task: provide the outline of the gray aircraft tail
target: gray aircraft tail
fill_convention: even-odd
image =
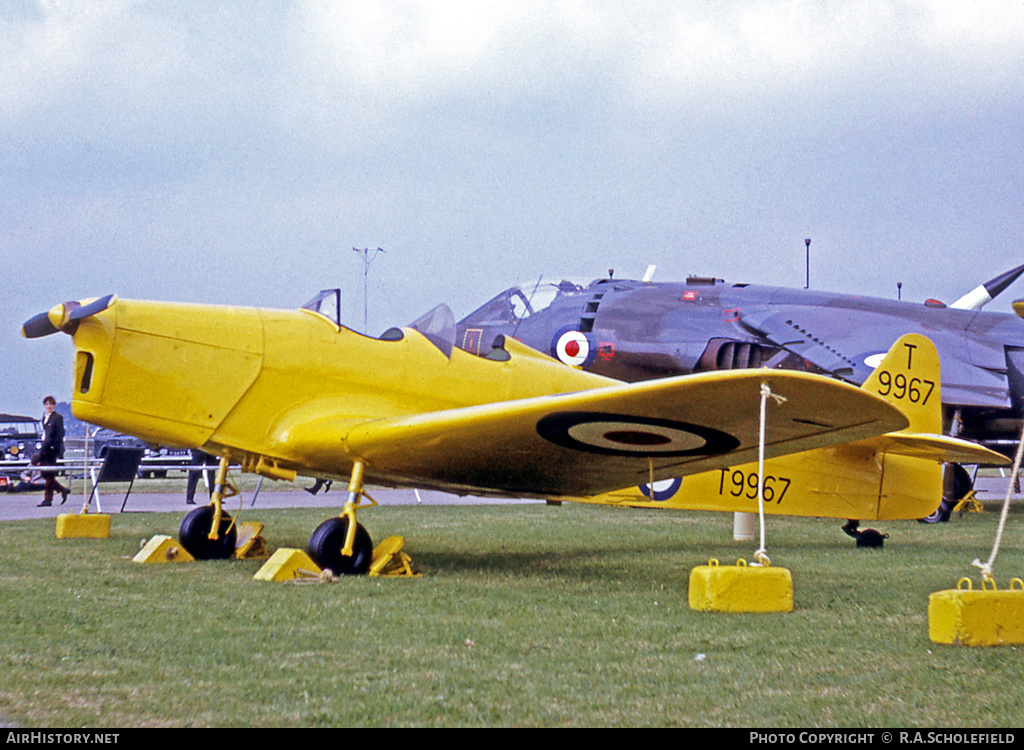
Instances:
[[[956,309],[978,310],[994,298],[1024,273],[1024,265],[1021,265],[990,280],[972,290],[953,303],[948,307]]]

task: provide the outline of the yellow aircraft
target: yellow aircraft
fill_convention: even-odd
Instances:
[[[933,511],[942,495],[942,462],[1008,465],[1008,458],[976,444],[942,435],[942,421],[939,356],[930,339],[912,333],[899,339],[862,387],[899,407],[909,420],[908,428],[881,436],[781,457],[765,462],[763,487],[764,511],[768,514],[824,517],[854,520],[843,529],[855,537],[859,521],[919,519]],[[690,476],[641,485],[578,500],[601,504],[758,513],[758,463],[748,463]]]
[[[320,525],[310,537],[310,553],[321,566],[337,573],[365,573],[372,556],[372,542],[356,517],[366,484],[430,488],[462,494],[577,499],[653,481],[723,470],[748,463],[757,456],[761,384],[788,400],[771,412],[764,454],[769,458],[884,436],[884,452],[915,450],[923,443],[933,467],[935,435],[900,437],[910,422],[900,409],[876,393],[823,377],[794,371],[758,370],[714,372],[629,384],[570,368],[509,338],[499,339],[486,359],[453,348],[454,317],[443,304],[407,328],[390,330],[378,339],[360,335],[312,309],[276,310],[125,300],[109,297],[61,304],[23,324],[23,335],[32,338],[60,331],[72,335],[76,351],[72,409],[78,418],[159,444],[200,448],[220,457],[212,502],[185,517],[179,540],[196,558],[228,557],[234,549],[235,528],[222,506],[230,463],[272,479],[294,480],[298,475],[348,480],[348,497],[341,515]],[[837,454],[836,461],[876,462],[877,454]]]

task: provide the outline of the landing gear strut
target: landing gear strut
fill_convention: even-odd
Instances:
[[[372,505],[377,505],[363,490],[364,465],[360,460],[354,463],[348,490],[348,499],[340,516],[324,522],[313,533],[309,542],[309,554],[322,569],[329,569],[337,575],[356,575],[366,573],[372,561],[373,547],[371,539],[365,528],[356,522],[356,510],[361,507],[358,503],[361,497],[367,497]]]
[[[222,500],[226,497],[237,494],[237,489],[227,478],[229,459],[223,456],[219,463],[210,505],[195,509],[186,516],[181,525],[179,532],[179,540],[184,548],[196,559],[225,559],[234,553],[237,536],[237,531],[232,516],[223,513]]]
[[[939,505],[933,513],[919,520],[924,523],[932,524],[942,522],[948,522],[952,511],[960,500],[966,496],[973,488],[973,480],[965,468],[959,464],[951,464],[946,467],[943,477],[943,497]]]

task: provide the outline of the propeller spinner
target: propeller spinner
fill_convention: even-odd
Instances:
[[[47,312],[36,315],[24,323],[22,327],[22,333],[25,338],[38,338],[62,331],[72,336],[76,332],[80,321],[105,310],[115,301],[117,295],[111,294],[104,297],[91,301],[84,305],[76,301],[65,302],[55,306]]]

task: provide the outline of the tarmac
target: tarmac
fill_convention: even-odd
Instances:
[[[126,498],[123,491],[104,489],[98,500],[94,497],[89,511],[113,514],[122,512],[185,512],[193,508],[185,503],[184,487],[180,492],[156,492],[132,491]],[[0,521],[52,518],[64,513],[80,513],[87,499],[79,490],[80,482],[75,482],[74,491],[62,505],[59,493],[51,507],[37,507],[42,499],[42,492],[0,493]],[[252,492],[241,492],[241,501],[244,508],[284,508],[289,507],[320,508],[337,513],[343,506],[347,495],[344,488],[320,493],[314,496],[299,487],[286,490],[261,491],[253,501]],[[369,494],[381,505],[479,505],[542,501],[462,496],[427,490],[368,488]],[[225,499],[225,507],[231,510],[238,508],[239,496]],[[204,504],[204,495],[201,487],[196,496],[196,503]]]
[[[185,492],[146,492],[144,486],[142,491],[133,491],[126,498],[123,492],[105,488],[98,498],[93,499],[90,512],[116,513],[123,512],[186,512],[195,506],[185,505]],[[51,518],[63,513],[80,513],[87,498],[79,489],[80,482],[75,482],[73,493],[63,505],[58,494],[53,506],[37,507],[42,498],[42,492],[0,493],[0,521]],[[244,508],[284,508],[289,507],[320,508],[333,512],[340,510],[346,501],[345,489],[321,492],[314,496],[296,485],[293,489],[262,491],[254,499],[251,492],[241,492],[241,502]],[[368,488],[370,495],[381,505],[487,505],[544,501],[461,496],[430,490]],[[981,476],[975,482],[976,498],[991,507],[1001,507],[1007,488],[1008,478]],[[238,508],[239,497],[231,497],[225,501],[227,509]],[[1024,499],[1024,493],[1016,490],[1011,496],[1016,500]],[[204,495],[201,487],[196,496],[197,502],[202,503]]]

